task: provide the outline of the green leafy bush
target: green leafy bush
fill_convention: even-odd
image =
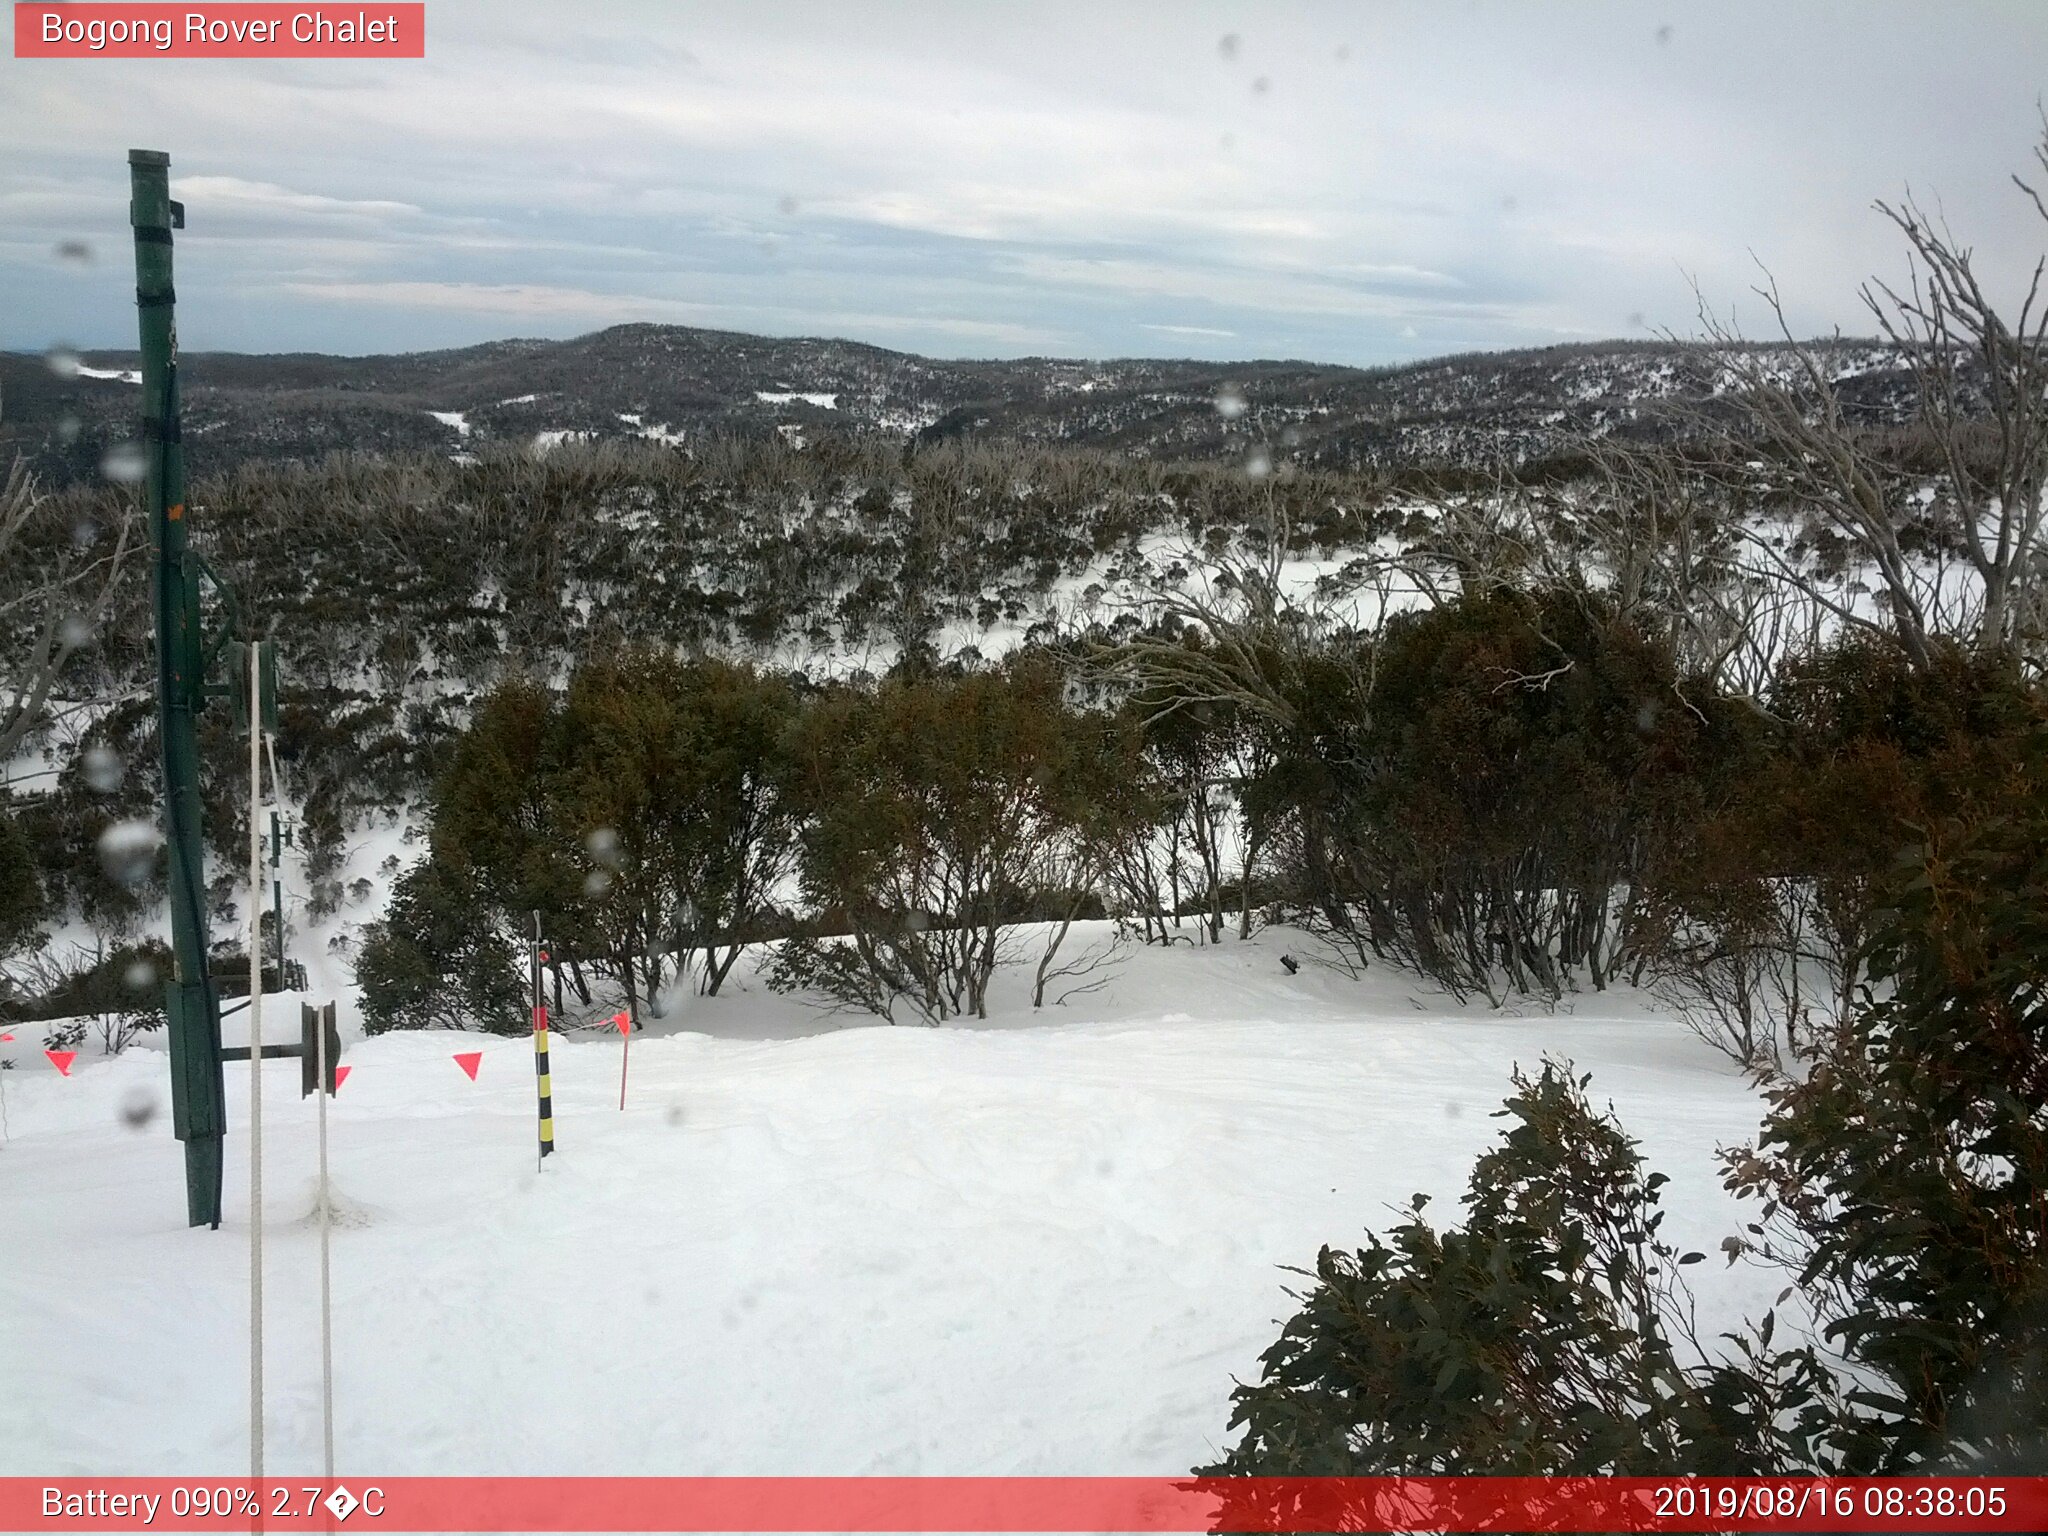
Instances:
[[[515,951],[495,927],[477,885],[444,865],[429,861],[408,872],[396,885],[385,919],[370,928],[355,966],[366,1035],[407,1028],[476,1028],[499,1034],[520,1034],[530,1027],[528,1005],[517,968]]]
[[[1352,1253],[1322,1250],[1302,1307],[1264,1358],[1263,1380],[1237,1389],[1231,1424],[1243,1438],[1207,1475],[1533,1475],[1769,1472],[1802,1463],[1802,1448],[1783,1426],[1827,1386],[1806,1350],[1771,1351],[1771,1328],[1727,1354],[1709,1355],[1691,1330],[1689,1299],[1677,1268],[1702,1256],[1678,1253],[1660,1237],[1662,1174],[1646,1173],[1634,1144],[1609,1115],[1595,1113],[1568,1067],[1548,1062],[1535,1080],[1519,1073],[1503,1114],[1515,1123],[1473,1169],[1466,1226],[1438,1232],[1424,1220],[1419,1194],[1399,1227]]]

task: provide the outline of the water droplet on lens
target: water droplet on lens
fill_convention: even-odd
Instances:
[[[589,833],[585,839],[586,849],[594,860],[608,868],[615,868],[619,861],[619,840],[617,832],[609,827],[600,827]]]
[[[155,1091],[145,1087],[137,1086],[128,1090],[123,1096],[119,1108],[120,1117],[126,1126],[134,1130],[145,1129],[157,1115],[161,1106],[160,1097]]]
[[[87,242],[77,239],[68,239],[58,243],[55,250],[58,260],[84,265],[92,262],[92,249]]]
[[[1251,479],[1262,479],[1272,472],[1272,462],[1269,454],[1264,449],[1255,449],[1247,457],[1245,464],[1245,472]]]
[[[60,444],[67,447],[77,440],[80,429],[78,418],[72,415],[65,415],[56,422],[56,434]]]
[[[44,360],[51,373],[62,379],[75,379],[79,373],[81,359],[77,351],[67,345],[60,344],[51,346],[46,352]]]
[[[74,613],[65,617],[60,626],[60,639],[67,648],[76,649],[88,644],[92,638],[92,628],[83,615]]]
[[[157,852],[164,842],[159,829],[151,822],[136,819],[117,822],[107,827],[98,840],[97,849],[102,866],[109,877],[121,885],[134,886],[144,883],[151,875]]]
[[[82,771],[88,785],[98,793],[111,793],[118,789],[124,776],[124,766],[118,754],[103,744],[87,750],[82,760]]]
[[[605,870],[593,870],[586,878],[584,884],[584,893],[592,898],[600,897],[608,892],[612,884],[612,877]]]
[[[1216,395],[1214,402],[1215,409],[1225,420],[1234,420],[1244,415],[1249,407],[1244,395],[1235,389],[1226,387]]]
[[[123,484],[133,484],[141,482],[147,473],[147,458],[139,444],[124,442],[109,447],[101,462],[101,473],[108,480]]]
[[[1238,34],[1230,33],[1221,37],[1217,44],[1217,50],[1220,57],[1227,61],[1236,59],[1241,47],[1241,40]]]
[[[156,986],[159,975],[154,964],[147,959],[137,958],[126,967],[123,977],[124,985],[131,991],[139,993],[148,992]]]

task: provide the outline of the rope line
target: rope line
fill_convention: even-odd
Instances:
[[[263,907],[261,794],[262,782],[260,667],[258,644],[247,646],[250,669],[250,838],[249,991],[251,1104],[250,1137],[250,1447],[252,1478],[262,1479],[264,1463],[263,1234],[261,1141],[262,1115],[262,1032],[261,919]]]

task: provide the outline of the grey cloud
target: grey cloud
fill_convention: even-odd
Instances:
[[[580,6],[435,0],[424,62],[0,61],[0,346],[130,345],[124,149],[165,146],[192,216],[178,275],[188,345],[391,350],[652,318],[792,333],[841,333],[937,353],[1174,351],[1373,362],[1462,348],[1691,327],[1694,293],[1744,304],[1760,259],[1777,276],[1800,328],[1864,328],[1856,287],[1903,260],[1870,201],[1912,184],[1940,201],[1994,282],[2012,283],[2041,243],[2039,221],[2008,183],[2038,133],[2036,65],[2048,50],[2048,6],[1902,3],[1879,8],[1693,0],[1666,5],[1210,4],[615,4]],[[84,270],[53,255],[63,240],[85,239],[101,258]]]

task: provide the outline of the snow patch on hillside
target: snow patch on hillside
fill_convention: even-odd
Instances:
[[[799,400],[824,409],[837,409],[838,394],[813,392],[771,392],[756,390],[755,395],[757,401],[774,404],[788,404]]]

